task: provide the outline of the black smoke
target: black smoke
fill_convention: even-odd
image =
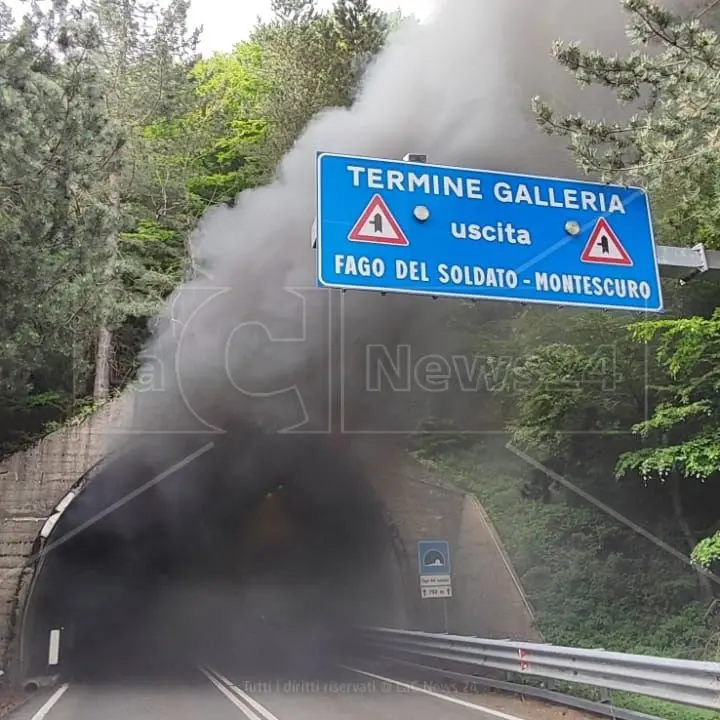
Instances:
[[[617,118],[628,114],[605,89],[579,89],[573,78],[555,63],[549,52],[554,39],[577,40],[610,53],[627,49],[621,4],[608,0],[446,0],[430,22],[400,31],[369,70],[356,104],[350,109],[331,109],[314,120],[281,163],[272,184],[240,194],[233,208],[213,208],[201,221],[192,245],[208,273],[181,286],[168,302],[135,384],[135,417],[118,432],[116,450],[66,512],[50,540],[59,543],[48,556],[34,596],[33,657],[43,658],[45,633],[56,623],[66,624],[72,637],[68,671],[85,676],[108,666],[120,674],[150,667],[189,666],[208,657],[230,665],[303,669],[338,658],[347,629],[359,623],[388,621],[400,599],[394,594],[392,557],[378,494],[371,490],[373,467],[397,441],[398,432],[413,430],[439,399],[414,385],[377,392],[368,386],[368,348],[411,348],[415,358],[427,353],[449,355],[466,341],[449,322],[459,305],[453,301],[362,293],[332,294],[315,288],[315,252],[310,245],[315,206],[315,155],[320,150],[399,159],[409,152],[426,153],[432,163],[572,177],[580,175],[562,144],[538,132],[529,106],[536,94],[566,110]],[[473,398],[444,396],[444,409],[461,408]],[[138,496],[96,521],[97,516],[135,492]],[[265,515],[274,497],[282,508],[271,522]],[[482,309],[490,319],[499,307],[488,302]],[[86,523],[91,525],[65,542],[61,539]]]

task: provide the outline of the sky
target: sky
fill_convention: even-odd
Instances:
[[[218,51],[228,51],[236,44],[247,37],[259,15],[266,18],[269,13],[270,0],[192,0],[189,21],[190,27],[204,26],[199,50],[205,55]],[[436,0],[374,0],[372,4],[380,9],[390,12],[399,8],[406,14],[413,13],[421,19],[428,16]],[[329,0],[320,3],[325,6],[331,4]]]
[[[191,5],[188,22],[190,29],[203,26],[199,50],[205,56],[218,52],[229,51],[237,43],[246,39],[259,16],[265,18],[269,15],[271,0],[191,0]],[[443,0],[373,0],[372,4],[379,9],[390,12],[399,9],[405,14],[413,13],[422,20],[428,16],[436,4]],[[16,16],[21,16],[27,8],[20,0],[4,0]],[[328,7],[332,4],[332,0],[320,0],[320,6]]]

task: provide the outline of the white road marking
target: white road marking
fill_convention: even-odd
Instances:
[[[471,709],[477,712],[481,712],[505,720],[525,720],[522,718],[492,709],[484,706],[423,688],[418,687],[390,678],[378,675],[349,666],[340,665],[345,669],[392,684],[407,689],[428,695],[435,698]]]
[[[236,694],[239,698],[243,700],[267,720],[278,720],[278,718],[266,708],[216,670],[212,668],[207,669],[224,684],[227,689]]]
[[[200,670],[216,688],[220,692],[237,708],[250,720],[261,720],[261,718],[257,715],[238,698],[232,691],[227,688],[209,672],[204,668],[200,666]]]
[[[42,707],[37,712],[32,718],[32,720],[43,720],[54,706],[60,699],[69,687],[68,682],[57,689]]]

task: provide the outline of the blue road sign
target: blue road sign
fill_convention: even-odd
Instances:
[[[641,189],[585,182],[323,153],[317,154],[317,217],[318,285],[322,287],[626,310],[663,311],[663,302],[648,197]]]
[[[446,575],[451,572],[450,565],[450,550],[448,541],[418,541],[418,553],[419,575]]]

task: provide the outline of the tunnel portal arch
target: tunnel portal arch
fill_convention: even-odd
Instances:
[[[73,544],[77,552],[82,545],[82,534],[92,538],[96,553],[106,559],[113,555],[109,548],[113,535],[131,515],[118,508],[112,521],[107,521],[108,514],[93,524],[86,515],[97,503],[93,496],[104,497],[104,508],[118,501],[111,489],[113,473],[120,467],[137,476],[137,464],[128,469],[128,451],[121,449],[107,456],[97,463],[74,484],[55,506],[39,532],[31,552],[28,576],[23,590],[21,579],[16,595],[14,631],[9,643],[6,667],[12,667],[10,660],[14,658],[18,677],[22,678],[47,672],[46,662],[49,634],[55,625],[63,625],[54,618],[47,618],[48,588],[52,584],[53,568],[59,558],[71,556]],[[367,616],[371,621],[402,626],[405,622],[403,570],[404,558],[399,556],[398,531],[382,502],[369,485],[365,494],[367,518],[375,512],[375,535],[382,528],[382,543],[375,543],[376,556],[380,561],[371,594],[380,595],[384,592],[390,598],[387,604],[379,603],[379,614]],[[244,498],[250,504],[258,504],[270,494],[286,491],[260,484]],[[152,542],[147,524],[137,523],[130,533],[135,541]],[[181,511],[175,507],[176,514],[165,522],[165,531],[170,533],[177,522],[182,522]],[[314,500],[306,498],[304,512],[312,514],[312,504],[327,498],[322,491]],[[363,511],[357,501],[347,503],[348,510],[357,517]],[[344,582],[349,584],[346,594],[357,595],[357,590],[345,574]],[[66,649],[72,635],[65,627],[62,631]],[[64,583],[66,588],[79,581],[77,574]],[[339,504],[330,502],[324,509],[338,511]],[[339,532],[339,526],[348,525],[348,515],[343,522],[334,524],[335,532]],[[299,491],[291,502],[299,503],[303,498]],[[354,572],[360,577],[367,568],[358,567]],[[316,549],[322,545],[319,534],[316,538]],[[159,497],[148,492],[157,505]],[[158,562],[159,554],[154,554],[152,562]],[[287,484],[293,493],[293,481]],[[104,551],[99,547],[104,541],[106,546]],[[186,527],[189,537],[193,528]],[[342,492],[335,499],[342,500]],[[353,542],[346,537],[345,542]]]
[[[2,666],[9,670],[11,679],[17,683],[26,677],[26,641],[29,628],[29,612],[32,606],[33,592],[42,571],[45,558],[52,549],[54,540],[52,537],[55,527],[65,511],[72,502],[116,455],[116,452],[110,452],[98,460],[74,482],[61,498],[54,505],[35,537],[17,580],[16,587],[11,600],[10,620],[4,634]]]
[[[442,482],[410,458],[403,448],[375,437],[363,439],[353,453],[366,461],[365,476],[373,489],[392,550],[385,554],[383,574],[393,578],[396,601],[393,622],[396,626],[441,630],[445,627],[439,603],[421,603],[417,570],[416,542],[421,539],[448,539],[452,547],[454,595],[448,606],[453,631],[493,637],[541,641],[528,600],[490,522],[476,498]],[[4,570],[0,578],[0,661],[7,677],[17,683],[22,677],[19,660],[23,621],[33,580],[37,578],[38,555],[48,543],[42,529],[56,531],[59,520],[77,501],[110,460],[109,441],[122,436],[133,411],[133,394],[125,394],[85,419],[52,433],[30,449],[0,460],[0,492],[4,514],[0,529],[0,561]]]

